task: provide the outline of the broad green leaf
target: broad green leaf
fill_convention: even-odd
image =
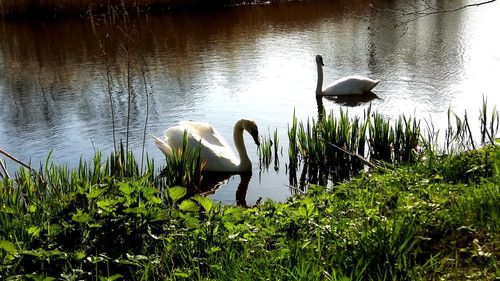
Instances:
[[[106,199],[102,199],[97,202],[97,206],[101,209],[107,212],[113,212],[115,209],[114,205],[117,203],[117,200]]]
[[[213,254],[218,252],[221,251],[221,248],[217,246],[212,246],[208,251],[209,254]]]
[[[297,216],[302,217],[306,217],[307,215],[307,209],[305,207],[301,206],[299,206],[299,208],[295,211],[297,212],[295,212]]]
[[[195,212],[199,210],[198,206],[192,201],[188,199],[189,200],[185,200],[179,205],[179,209],[183,211],[191,212]]]
[[[206,212],[210,212],[212,208],[213,204],[213,201],[207,197],[201,196],[200,197],[199,195],[192,198],[199,203],[204,209]]]
[[[187,214],[182,214],[181,212],[180,216],[184,221],[185,225],[191,228],[197,229],[200,227],[200,223],[199,219],[191,215]]]
[[[172,187],[167,189],[168,196],[175,202],[184,197],[187,193],[187,189],[183,187],[175,186],[177,187]]]
[[[82,210],[81,209],[77,209],[77,213],[72,215],[72,220],[79,223],[86,224],[90,219],[90,215],[87,213],[82,212]]]
[[[113,281],[123,277],[121,274],[117,274],[107,277],[100,277],[100,280],[107,281]]]
[[[119,189],[123,194],[128,195],[132,194],[135,190],[135,187],[131,184],[128,182],[123,182],[125,183],[120,183],[120,185]]]
[[[85,258],[86,256],[87,255],[83,252],[76,252],[75,251],[74,256],[77,260],[81,260]]]
[[[143,207],[136,207],[132,208],[127,208],[122,211],[125,213],[130,213],[141,214],[145,214],[147,213],[147,209]]]
[[[230,231],[235,228],[235,224],[229,221],[225,222],[224,221],[224,225],[226,229]]]
[[[63,227],[58,224],[50,224],[47,228],[47,233],[49,236],[53,236],[56,235],[63,230]]]
[[[316,206],[315,206],[314,202],[311,201],[306,203],[306,207],[308,215],[310,215],[314,214],[316,210]]]
[[[142,194],[146,197],[149,197],[153,195],[157,192],[157,189],[153,187],[145,186],[141,188],[141,190]]]
[[[172,275],[183,278],[187,278],[191,275],[189,273],[180,271],[177,271]]]
[[[33,237],[38,238],[40,234],[41,228],[37,226],[32,226],[28,228],[28,234]]]
[[[105,191],[105,189],[97,185],[93,185],[91,188],[90,192],[87,193],[87,198],[90,199],[94,199],[100,197]]]
[[[158,197],[153,197],[149,199],[148,198],[148,203],[153,204],[162,204],[162,199]]]
[[[238,207],[228,206],[227,205],[224,209],[223,215],[227,215],[236,213],[240,213],[245,209]]]
[[[2,249],[7,252],[11,254],[13,254],[17,253],[17,249],[14,243],[11,242],[6,240],[0,240],[0,249]]]
[[[36,204],[33,204],[29,205],[28,209],[30,213],[35,213],[37,210],[37,206]]]

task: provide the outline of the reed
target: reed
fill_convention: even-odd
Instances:
[[[298,151],[297,136],[297,119],[295,113],[295,109],[292,118],[292,125],[288,124],[288,131],[287,129],[289,144],[288,149],[288,153],[289,163],[287,168],[289,176],[289,181],[292,186],[295,186],[297,183],[297,179],[296,174],[298,167],[299,161],[298,157],[299,157]]]
[[[290,177],[290,185],[314,183],[323,185],[330,181],[337,182],[348,179],[366,167],[372,167],[383,162],[389,164],[411,164],[422,158],[426,148],[428,155],[435,154],[436,140],[433,145],[425,143],[420,123],[416,118],[401,116],[392,122],[377,112],[372,113],[369,107],[364,114],[364,118],[356,117],[349,117],[348,112],[341,110],[337,116],[331,112],[327,114],[323,114],[321,120],[308,119],[305,123],[294,120],[292,126],[288,128],[289,142],[289,159],[292,167],[302,170],[299,181]],[[465,131],[461,122],[460,132],[470,133],[470,129]],[[427,137],[437,135],[437,132],[428,132]],[[463,134],[461,140],[469,140],[468,135]],[[456,130],[452,128],[448,132],[458,135]]]
[[[347,112],[341,111],[338,117],[331,112],[320,120],[316,121],[312,119],[289,128],[289,135],[290,147],[297,147],[297,156],[294,157],[290,156],[290,159],[301,159],[301,169],[300,184],[313,183],[325,184],[329,181],[338,182],[349,178],[364,167],[363,161],[366,162],[363,158],[365,149],[366,133],[368,123],[357,117],[350,119]],[[292,180],[289,184],[293,185]]]
[[[363,120],[357,117],[349,118],[347,112],[341,110],[337,116],[331,112],[327,114],[322,114],[322,118],[317,121],[313,119],[298,123],[294,115],[292,126],[288,128],[289,142],[289,154],[290,168],[297,169],[291,172],[290,185],[302,188],[311,183],[324,185],[328,181],[337,182],[347,179],[367,167],[383,164],[394,164],[401,165],[414,164],[423,159],[429,169],[433,169],[436,164],[443,156],[475,149],[487,143],[492,144],[497,144],[497,138],[500,125],[500,116],[495,106],[490,111],[485,98],[480,113],[480,138],[474,138],[466,111],[461,118],[450,109],[448,111],[448,126],[445,131],[443,146],[439,144],[439,131],[434,127],[432,120],[426,121],[427,127],[423,130],[419,120],[415,117],[400,116],[393,122],[377,112],[372,113],[370,107],[365,112]],[[296,176],[298,169],[301,169],[300,178]]]
[[[498,112],[496,105],[492,109],[491,115],[488,114],[488,106],[486,97],[483,97],[483,103],[480,112],[481,143],[489,142],[491,144],[495,144],[498,133],[500,126],[500,116]],[[487,119],[490,118],[490,120]]]
[[[445,153],[447,154],[465,151],[472,148],[474,150],[475,146],[468,120],[467,114],[465,111],[463,118],[460,117],[450,109],[448,111],[448,125],[447,129],[445,133]]]
[[[259,146],[258,149],[259,159],[259,163],[260,169],[268,169],[272,161],[272,152],[273,142],[270,137],[263,136],[262,138],[261,136],[261,141]]]
[[[373,126],[370,126],[370,147],[371,153],[370,157],[375,160],[380,160],[388,163],[399,164],[411,163],[417,160],[419,156],[419,146],[421,142],[421,135],[420,122],[415,119],[417,118],[408,118],[404,115],[395,120],[394,125],[391,125],[389,120],[384,119],[380,114],[375,113],[373,121]]]
[[[391,126],[389,121],[387,121],[379,112],[375,112],[373,116],[373,120],[370,120],[369,132],[370,140],[369,138],[370,151],[370,155],[371,159],[384,161],[390,163],[392,158],[391,155],[391,147],[394,142],[394,130]]]
[[[201,146],[199,146],[195,149],[189,149],[189,144],[187,132],[184,132],[182,146],[179,150],[173,151],[173,156],[166,156],[166,165],[160,175],[166,179],[166,186],[181,186],[187,188],[190,195],[196,194],[201,187],[202,173],[202,169],[204,164],[201,159]]]
[[[148,91],[148,83],[146,77],[146,73],[150,73],[147,69],[147,65],[144,56],[141,56],[141,72],[142,80],[144,88],[144,92],[146,97],[146,110],[144,123],[143,138],[142,142],[141,163],[141,173],[143,170],[144,159],[145,153],[146,139],[147,133],[147,129],[149,118],[150,105],[149,104],[149,97],[150,93]]]
[[[280,151],[278,132],[276,128],[273,134],[274,152],[274,168],[276,171],[279,170],[279,159],[281,155],[282,157],[282,150]]]

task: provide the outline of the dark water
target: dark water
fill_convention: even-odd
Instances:
[[[371,9],[368,1],[355,1],[313,1],[274,5],[242,7],[206,12],[191,12],[128,18],[95,16],[91,19],[38,22],[0,22],[0,147],[25,162],[31,162],[35,166],[44,161],[51,150],[54,162],[75,166],[81,157],[89,160],[97,148],[109,153],[113,146],[112,123],[109,91],[112,95],[117,139],[126,137],[127,116],[130,93],[129,146],[140,156],[146,115],[148,111],[146,151],[160,164],[163,156],[153,145],[150,135],[161,135],[164,130],[182,120],[211,122],[231,143],[232,125],[242,117],[256,120],[262,135],[267,136],[277,128],[284,154],[279,172],[259,170],[257,151],[247,135],[247,147],[254,164],[252,179],[244,178],[249,183],[245,198],[247,204],[253,204],[259,197],[283,200],[291,194],[286,173],[287,129],[294,111],[299,120],[317,117],[315,55],[321,53],[325,57],[325,84],[341,76],[355,74],[383,80],[373,91],[381,98],[372,101],[372,108],[391,118],[404,114],[415,114],[420,118],[431,118],[437,128],[445,128],[448,107],[461,114],[466,110],[475,121],[484,95],[491,104],[500,104],[498,81],[500,70],[500,41],[497,30],[500,25],[500,3],[496,2],[488,5],[425,17],[397,28],[393,25],[406,20],[400,14]],[[213,194],[212,198],[235,204],[237,192],[241,202],[243,188],[238,189],[241,177],[233,176]],[[376,8],[411,11],[418,11],[416,7],[406,7],[398,1],[371,2]],[[352,114],[362,115],[368,103],[347,109]],[[339,111],[339,104],[323,100],[326,110]],[[426,2],[438,5],[460,5],[460,1]]]

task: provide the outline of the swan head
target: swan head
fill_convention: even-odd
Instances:
[[[249,120],[244,120],[243,125],[243,129],[247,131],[252,137],[256,145],[259,146],[260,144],[259,137],[258,128],[257,124],[253,121]]]
[[[323,59],[322,55],[318,54],[317,56],[316,54],[316,63],[319,65],[324,66]]]

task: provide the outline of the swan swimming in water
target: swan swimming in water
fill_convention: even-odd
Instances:
[[[317,55],[316,58],[318,78],[317,82],[316,95],[319,96],[330,96],[353,95],[357,95],[371,92],[371,91],[380,81],[364,77],[356,76],[349,76],[341,78],[335,81],[330,85],[326,89],[322,90],[323,82],[323,65],[324,67],[323,59],[321,55]]]
[[[166,156],[171,156],[173,150],[177,150],[182,147],[184,132],[187,132],[188,144],[189,149],[195,149],[199,144],[201,147],[201,154],[202,162],[204,162],[203,171],[208,172],[247,172],[252,170],[252,165],[247,153],[243,137],[243,130],[247,131],[253,138],[257,146],[260,145],[258,132],[258,128],[255,122],[247,119],[241,119],[234,124],[233,135],[234,144],[238,153],[239,157],[234,154],[231,148],[224,139],[211,124],[207,123],[184,121],[176,126],[168,128],[165,132],[165,138],[163,139],[153,136],[156,145]]]

